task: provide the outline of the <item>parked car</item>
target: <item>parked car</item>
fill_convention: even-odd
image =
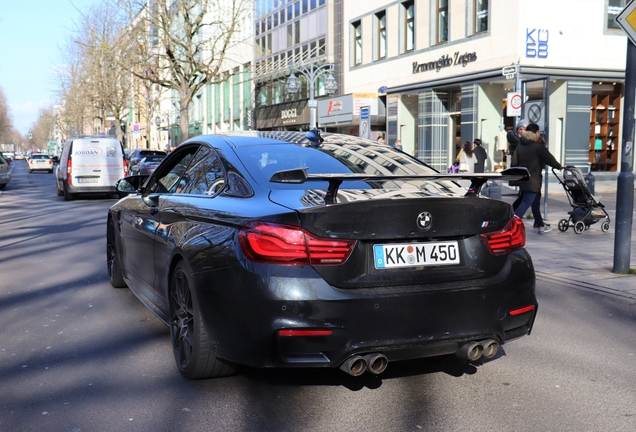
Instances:
[[[112,138],[97,137],[93,138],[85,137],[70,140],[65,143],[62,149],[56,169],[57,196],[63,196],[66,201],[74,199],[78,194],[95,193],[106,193],[111,195],[116,193],[116,182],[128,174],[128,164],[124,157],[123,146],[119,140]]]
[[[49,173],[53,173],[53,162],[51,156],[47,154],[33,154],[28,161],[28,173],[31,173],[35,171],[46,171]]]
[[[141,162],[141,160],[148,156],[161,156],[165,157],[167,154],[167,152],[161,150],[139,149],[134,149],[128,154],[128,159],[129,165],[131,169],[136,165]]]
[[[188,140],[175,149],[150,176],[130,176],[119,181],[118,191],[130,194],[109,208],[107,220],[107,265],[112,287],[127,287],[169,327],[176,365],[184,377],[194,379],[232,375],[239,364],[261,367],[335,367],[355,376],[366,372],[381,374],[391,361],[455,354],[469,362],[493,358],[502,344],[530,333],[536,316],[535,271],[525,245],[525,227],[506,202],[479,196],[480,187],[489,179],[527,180],[528,170],[513,168],[501,173],[475,174],[441,174],[407,153],[360,137],[310,132],[251,132],[201,136]],[[452,180],[470,179],[468,191]]]
[[[5,158],[3,156],[1,152],[0,155],[0,190],[4,189],[9,182],[11,178],[11,174],[9,171],[9,164]]]
[[[152,173],[166,156],[165,154],[163,155],[150,155],[146,156],[140,160],[137,164],[131,166],[131,175],[148,175]]]

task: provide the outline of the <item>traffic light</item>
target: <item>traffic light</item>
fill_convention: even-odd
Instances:
[[[29,136],[29,140],[32,140],[33,136],[30,132]]]

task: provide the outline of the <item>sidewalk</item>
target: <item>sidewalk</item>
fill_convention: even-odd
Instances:
[[[553,229],[550,233],[540,234],[533,227],[533,219],[524,219],[527,237],[526,246],[533,260],[538,279],[562,283],[596,291],[605,292],[636,300],[636,274],[617,274],[612,272],[614,261],[616,182],[596,183],[595,198],[603,204],[610,217],[610,231],[604,234],[601,230],[602,219],[581,234],[576,234],[571,227],[565,232],[560,232],[557,227],[560,219],[569,218],[568,212],[573,208],[569,205],[568,197],[560,184],[549,184],[548,199],[548,208],[546,221]],[[636,216],[632,223],[632,236],[630,260],[630,269],[636,269]],[[511,203],[516,199],[516,191],[504,185],[502,189],[502,200]],[[544,200],[542,199],[540,212],[544,213]]]

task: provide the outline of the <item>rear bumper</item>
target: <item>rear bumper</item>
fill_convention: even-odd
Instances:
[[[194,274],[208,333],[215,342],[218,356],[240,363],[258,367],[337,367],[352,355],[380,352],[391,361],[421,358],[455,353],[464,342],[494,338],[501,344],[530,333],[536,316],[535,275],[531,260],[524,250],[513,253],[500,273],[491,277],[458,283],[350,290],[336,290],[319,277],[308,278],[310,267],[289,269],[289,275],[271,275],[265,279],[243,269],[236,275],[236,267],[219,272]],[[332,331],[329,336],[280,336],[279,329],[315,329]],[[532,305],[533,310],[514,316],[510,315],[510,311]]]
[[[66,184],[65,186],[69,193],[73,194],[86,193],[116,193],[116,186],[74,186]]]

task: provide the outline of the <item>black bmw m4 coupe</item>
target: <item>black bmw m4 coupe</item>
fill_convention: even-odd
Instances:
[[[416,158],[387,145],[355,137],[313,132],[242,132],[194,137],[180,145],[148,176],[132,176],[119,180],[118,191],[125,196],[109,209],[107,224],[107,263],[112,286],[129,289],[170,328],[172,347],[179,371],[190,380],[234,374],[239,365],[258,367],[338,367],[351,375],[382,373],[390,362],[454,354],[470,362],[493,358],[505,343],[530,333],[537,310],[534,267],[525,247],[525,227],[506,202],[479,195],[483,185],[489,181],[528,179],[527,170],[514,167],[499,173],[473,174],[441,174]]]

